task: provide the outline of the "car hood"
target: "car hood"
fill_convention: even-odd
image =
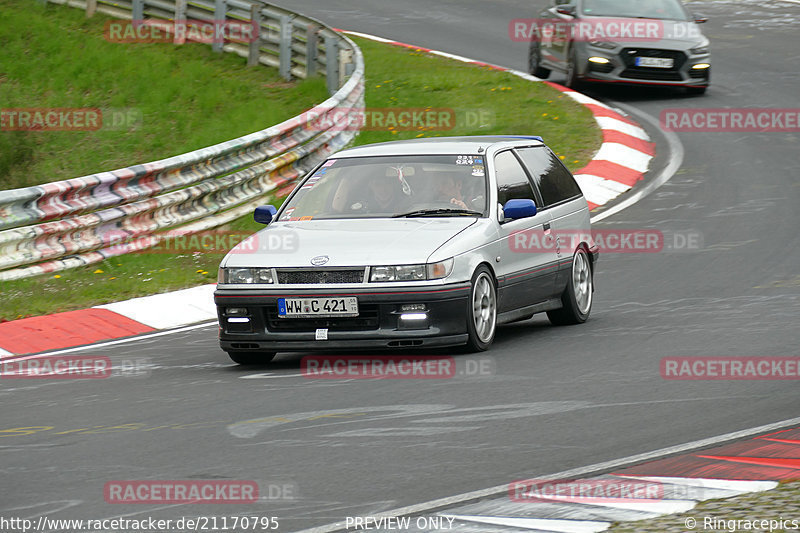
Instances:
[[[589,22],[593,28],[598,27],[606,28],[602,25],[610,20],[616,22],[636,24],[654,22],[660,25],[658,38],[648,39],[607,39],[610,41],[627,47],[642,48],[663,48],[679,50],[685,50],[705,44],[707,40],[696,23],[692,21],[683,21],[611,17],[581,17],[581,21]]]
[[[425,263],[434,251],[456,235],[477,221],[476,217],[449,217],[441,218],[328,220],[274,223],[236,246],[225,259],[224,266],[312,267],[319,266],[326,267]]]

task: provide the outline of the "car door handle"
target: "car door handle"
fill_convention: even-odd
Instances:
[[[549,223],[544,223],[543,226],[544,233],[545,235],[549,235],[551,232],[551,224]]]

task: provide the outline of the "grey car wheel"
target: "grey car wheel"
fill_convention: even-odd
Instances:
[[[541,60],[541,52],[540,45],[537,41],[532,41],[529,50],[529,73],[539,78],[544,79],[548,78],[551,72],[551,70],[540,66]]]
[[[580,84],[578,76],[577,54],[573,45],[567,64],[566,77],[565,85],[572,89],[577,89]]]
[[[468,321],[467,327],[469,336],[467,344],[468,348],[474,351],[486,351],[493,342],[496,330],[497,306],[497,293],[493,277],[487,267],[481,266],[476,271],[472,279],[468,311],[467,315]]]
[[[548,317],[553,325],[566,325],[583,323],[588,319],[593,301],[593,274],[591,264],[587,253],[583,248],[579,248],[574,255],[569,280],[561,298],[563,306],[560,310],[548,311]]]

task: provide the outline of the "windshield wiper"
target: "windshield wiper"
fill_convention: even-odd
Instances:
[[[435,209],[425,209],[415,210],[407,213],[395,215],[391,218],[407,218],[433,216],[450,216],[454,215],[465,216],[482,216],[483,213],[471,210],[451,208],[437,208]]]

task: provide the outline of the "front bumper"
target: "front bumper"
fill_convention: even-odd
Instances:
[[[661,49],[645,49],[627,48],[617,51],[610,51],[588,48],[584,52],[583,62],[579,71],[580,77],[586,81],[638,85],[652,85],[686,87],[706,87],[710,84],[711,67],[700,69],[692,68],[699,64],[710,64],[710,55],[691,56],[681,51]],[[668,69],[641,67],[635,65],[636,55],[669,58],[673,59],[674,67]],[[607,59],[609,63],[596,63],[589,61],[590,56]]]
[[[301,287],[286,289],[218,289],[214,294],[220,327],[219,339],[221,348],[226,351],[306,351],[340,349],[397,348],[437,347],[464,344],[467,340],[467,313],[470,290],[469,282],[431,287],[388,288],[381,287],[305,289]],[[278,298],[342,297],[354,296],[358,299],[359,317],[278,318]],[[427,318],[423,320],[402,320],[402,304],[424,304]],[[241,313],[231,316],[229,309],[246,309],[246,315]],[[325,330],[325,339],[320,339],[320,330]],[[240,318],[236,322],[229,318]]]

